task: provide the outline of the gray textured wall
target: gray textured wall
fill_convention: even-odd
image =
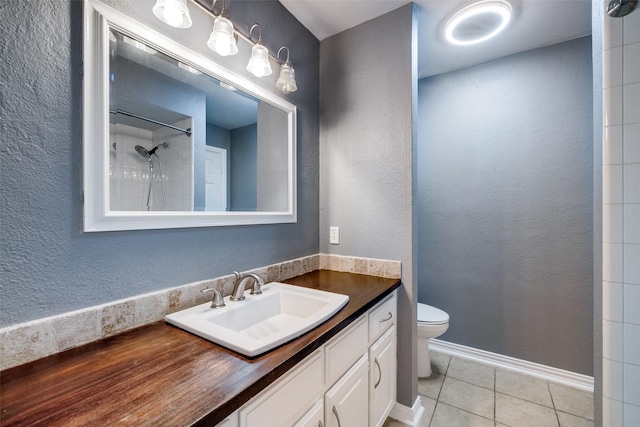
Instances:
[[[323,253],[397,260],[401,260],[403,285],[399,297],[398,359],[402,369],[398,369],[398,402],[411,407],[417,394],[417,373],[415,357],[415,317],[416,289],[413,276],[412,173],[413,116],[417,86],[413,5],[406,5],[387,14],[322,41],[320,51],[321,122],[320,141],[321,169],[320,194],[320,248]],[[340,245],[329,245],[329,226],[340,226]]]
[[[245,30],[256,21],[263,25],[263,34],[270,51],[287,44],[291,50],[291,59],[296,70],[298,91],[287,98],[298,106],[298,222],[294,224],[94,233],[82,233],[82,2],[63,0],[32,0],[28,1],[1,1],[0,50],[2,56],[0,112],[0,222],[2,237],[0,241],[0,327],[40,318],[182,284],[318,252],[319,186],[318,122],[319,42],[276,1],[252,1],[230,2],[229,9],[232,19]],[[113,2],[133,16],[167,35],[183,40],[191,48],[216,58],[205,44],[211,30],[209,19],[191,5],[194,27],[188,30],[172,29],[159,21],[150,13],[154,0]],[[224,63],[245,75],[246,56],[240,54]],[[257,83],[272,85],[271,80]]]
[[[593,159],[591,38],[583,38],[515,55],[470,68],[421,80],[419,86],[418,208],[419,212],[419,300],[443,309],[450,314],[450,329],[441,339],[588,375],[593,375]]]

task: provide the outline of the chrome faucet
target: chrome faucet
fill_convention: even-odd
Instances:
[[[238,271],[233,271],[236,278],[230,299],[230,300],[235,301],[240,301],[245,299],[244,294],[246,284],[247,280],[253,280],[252,288],[250,294],[255,295],[261,294],[262,292],[260,288],[264,285],[264,280],[258,275],[254,273],[249,273],[241,275]]]

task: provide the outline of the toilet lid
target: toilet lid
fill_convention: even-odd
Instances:
[[[438,324],[447,323],[449,320],[449,315],[444,311],[439,309],[422,303],[418,303],[418,309],[417,318],[418,322],[423,323],[433,323]]]

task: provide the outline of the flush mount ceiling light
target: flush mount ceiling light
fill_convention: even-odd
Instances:
[[[503,30],[509,23],[511,16],[512,8],[508,2],[500,0],[488,0],[475,3],[465,7],[453,15],[448,21],[445,26],[445,39],[450,43],[458,45],[469,45],[479,43],[487,40],[493,37]]]
[[[157,0],[152,10],[156,17],[170,26],[178,28],[187,28],[191,27],[192,23],[186,3],[187,0]]]

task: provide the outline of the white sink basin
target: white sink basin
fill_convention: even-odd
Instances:
[[[170,323],[201,337],[250,357],[256,356],[291,340],[314,328],[336,314],[348,302],[349,297],[345,295],[275,282],[262,286],[262,295],[250,295],[247,290],[244,301],[230,301],[228,297],[224,298],[226,306],[222,308],[212,309],[210,302],[167,315],[164,319]]]

